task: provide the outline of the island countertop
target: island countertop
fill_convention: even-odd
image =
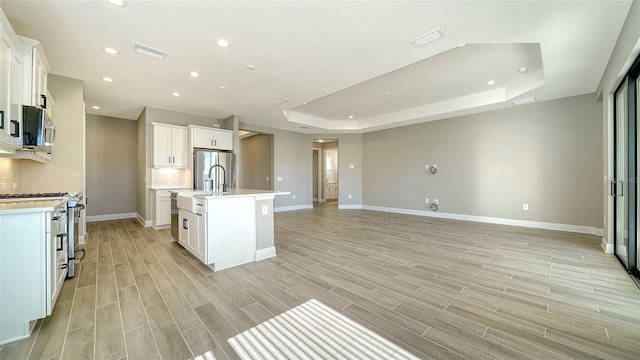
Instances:
[[[289,192],[266,190],[236,188],[238,189],[231,189],[226,192],[219,192],[196,190],[187,191],[177,190],[173,190],[169,192],[177,193],[178,195],[204,199],[215,199],[239,197],[249,197],[272,198],[278,195],[287,195],[291,193]]]

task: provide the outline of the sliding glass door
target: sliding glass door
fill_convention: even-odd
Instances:
[[[640,239],[637,232],[639,207],[637,196],[638,160],[637,153],[638,133],[637,129],[640,128],[640,117],[638,104],[640,103],[640,62],[638,59],[615,92],[614,112],[615,116],[614,129],[614,179],[611,183],[610,193],[614,200],[614,253],[626,270],[638,277],[638,266],[640,259],[640,255],[637,250]]]

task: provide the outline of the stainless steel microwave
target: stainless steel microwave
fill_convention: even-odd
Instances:
[[[36,107],[24,105],[23,108],[23,148],[39,151],[51,152],[51,148],[55,142],[55,127],[45,110]]]

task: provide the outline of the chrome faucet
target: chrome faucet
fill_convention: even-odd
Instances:
[[[212,188],[213,191],[213,187],[214,183],[212,179],[212,171],[215,167],[219,167],[221,168],[223,172],[223,176],[222,191],[225,192],[227,191],[226,174],[226,170],[223,165],[217,164],[215,164],[210,167],[209,171],[208,176],[212,184],[211,188]],[[216,178],[217,180],[217,175]]]

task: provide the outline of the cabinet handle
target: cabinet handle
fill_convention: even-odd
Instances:
[[[210,141],[212,146],[214,145],[214,140],[213,139]]]
[[[42,109],[46,109],[47,107],[47,96],[45,95],[40,95],[41,97],[41,107]]]
[[[183,222],[183,229],[188,230],[188,219],[184,219],[182,220]]]
[[[214,140],[214,146],[217,146],[217,140]]]
[[[20,135],[20,123],[16,120],[11,120],[11,136],[14,137],[19,137]]]
[[[169,156],[168,162],[171,163],[171,156]]]
[[[0,129],[4,129],[5,125],[4,115],[4,111],[2,110],[0,110]]]
[[[60,246],[55,248],[58,251],[62,251],[63,249],[63,240],[61,240],[67,236],[67,233],[62,233],[64,234],[58,234],[56,237],[60,239]]]
[[[172,157],[172,161],[175,165],[175,157]]]

